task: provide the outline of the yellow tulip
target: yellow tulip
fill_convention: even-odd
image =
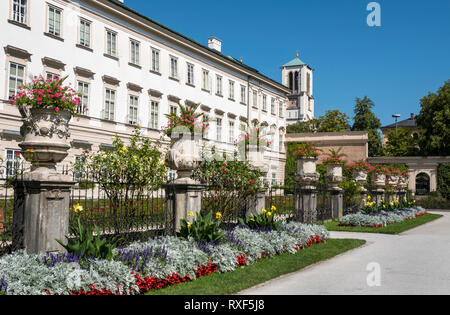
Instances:
[[[274,206],[272,206],[271,210],[273,211],[277,211],[277,208]]]
[[[267,212],[266,208],[265,210],[264,208],[262,211],[262,214],[266,214]]]
[[[191,228],[192,224],[193,223],[188,223],[188,228]]]
[[[222,218],[222,214],[219,212],[217,212],[216,215],[216,219],[221,219]]]
[[[75,213],[78,213],[83,211],[83,207],[79,204],[75,205],[74,205],[73,209]]]
[[[192,211],[188,213],[189,218],[190,217],[194,217],[194,213]]]
[[[267,214],[269,217],[272,216],[272,212],[268,212]]]

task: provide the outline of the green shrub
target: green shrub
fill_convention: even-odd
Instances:
[[[183,239],[193,238],[198,241],[206,242],[210,242],[212,241],[217,244],[222,242],[225,232],[220,229],[222,215],[220,212],[216,213],[215,220],[213,217],[213,213],[211,210],[207,215],[203,215],[199,212],[193,222],[189,222],[185,220],[181,220],[181,229],[177,236]],[[189,216],[193,217],[192,211]]]
[[[449,200],[450,200],[450,163],[445,163],[447,164],[441,164],[438,169],[438,190],[442,196],[443,197]]]
[[[430,196],[426,198],[419,200],[416,201],[417,205],[422,207],[426,209],[450,209],[450,200],[447,199],[442,197],[436,196]]]

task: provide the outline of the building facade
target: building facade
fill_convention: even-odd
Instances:
[[[137,126],[150,138],[158,139],[162,128],[168,124],[165,115],[178,110],[178,104],[201,104],[200,110],[212,121],[206,137],[209,146],[214,146],[221,152],[233,152],[242,127],[252,123],[268,126],[272,143],[265,155],[266,165],[270,166],[268,177],[280,181],[284,180],[286,117],[290,89],[237,60],[222,53],[222,42],[216,38],[210,38],[207,45],[203,45],[152,20],[129,8],[120,0],[2,0],[0,4],[0,24],[2,31],[0,39],[0,155],[4,161],[4,175],[8,175],[19,161],[19,152],[21,118],[17,108],[9,103],[10,96],[16,93],[20,85],[31,81],[33,77],[41,75],[47,78],[58,78],[67,77],[65,83],[70,84],[81,94],[82,106],[79,117],[71,122],[72,146],[66,164],[73,162],[85,151],[94,151],[111,146],[113,136],[118,135],[126,141]]]

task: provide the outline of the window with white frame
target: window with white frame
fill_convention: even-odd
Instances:
[[[276,115],[275,100],[274,98],[271,98],[271,113],[272,115]]]
[[[217,118],[216,121],[216,140],[218,141],[222,141],[222,120],[221,118]]]
[[[79,44],[81,45],[88,48],[92,45],[90,43],[91,37],[91,23],[85,20],[81,19],[80,20],[80,25]]]
[[[216,91],[217,95],[221,95],[223,94],[222,83],[222,77],[218,75],[216,77]]]
[[[209,123],[209,116],[206,114],[204,114],[202,120],[203,124],[205,127],[205,128],[202,133],[202,138],[204,139],[208,139],[209,135],[209,128],[207,126]]]
[[[281,100],[279,103],[279,116],[282,118],[284,114],[283,107],[283,103]]]
[[[25,76],[25,66],[16,63],[10,62],[9,71],[9,83],[8,96],[10,99],[13,95],[17,94],[19,87],[23,85],[24,84]]]
[[[151,70],[155,72],[160,72],[160,51],[155,49],[152,49],[152,66]]]
[[[155,101],[151,101],[150,116],[150,128],[153,129],[159,129],[159,103]]]
[[[137,125],[138,123],[138,109],[139,97],[134,95],[129,95],[129,102],[128,119],[128,123],[132,125]]]
[[[262,107],[263,106],[262,110],[265,112],[267,112],[267,96],[265,95],[263,95],[263,103]]]
[[[171,57],[170,60],[170,77],[173,78],[178,79],[178,59],[174,57]]]
[[[194,85],[194,65],[189,63],[187,65],[187,83],[191,85]]]
[[[134,40],[130,40],[130,63],[135,65],[139,65],[140,63],[140,43]]]
[[[105,98],[104,115],[104,119],[112,121],[114,121],[115,107],[116,96],[116,92],[114,90],[110,89],[106,88],[108,89],[105,89]]]
[[[18,171],[20,171],[22,163],[21,160],[20,154],[20,150],[12,149],[6,149],[5,152],[6,153],[5,160],[5,174],[4,174],[7,178],[16,175]]]
[[[241,86],[241,103],[246,104],[246,87],[242,85]]]
[[[87,171],[86,167],[84,165],[84,161],[87,159],[83,156],[75,156],[74,171],[74,181],[78,182],[84,179],[86,179]]]
[[[116,57],[117,55],[117,33],[107,30],[106,33],[106,54],[112,56]]]
[[[256,90],[253,90],[253,107],[258,108],[258,94]]]
[[[272,184],[271,182],[272,186],[275,186],[277,184],[276,180],[277,182],[276,173],[272,173]]]
[[[12,20],[19,23],[23,24],[27,24],[28,12],[28,1],[26,0],[13,0],[12,5]]]
[[[178,110],[177,106],[170,105],[169,108],[169,112],[170,114],[174,114],[177,115]]]
[[[231,81],[230,79],[229,84],[229,98],[232,100],[236,99],[235,98],[235,85],[234,81]]]
[[[46,72],[46,80],[56,81],[60,79],[60,76],[57,74],[50,72]]]
[[[48,6],[48,33],[49,33],[56,36],[61,36],[61,28],[62,22],[61,24],[62,16],[62,11],[59,9],[52,6]]]
[[[87,114],[87,112],[89,105],[89,83],[84,82],[82,81],[78,81],[78,92],[80,96],[81,104],[77,111],[78,113],[83,115]]]
[[[279,152],[282,153],[284,152],[284,138],[282,133],[280,131],[279,138]]]
[[[209,71],[205,70],[203,70],[202,73],[202,89],[208,91],[210,91],[209,80]]]
[[[235,125],[234,121],[229,121],[228,140],[229,143],[234,143],[235,139]]]

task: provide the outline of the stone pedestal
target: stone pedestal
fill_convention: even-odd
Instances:
[[[253,197],[248,201],[246,216],[251,216],[256,214],[260,214],[262,210],[266,208],[266,191],[267,190],[263,189],[260,191]]]
[[[376,189],[372,190],[372,193],[374,201],[378,204],[381,204],[384,199],[385,201],[385,190],[380,188],[378,189]]]
[[[315,185],[301,185],[299,189],[296,192],[295,201],[296,199],[296,214],[295,212],[296,221],[308,224],[313,224],[317,222],[317,191]]]
[[[344,209],[343,200],[343,193],[344,195],[343,189],[338,188],[340,189],[331,189],[329,190],[330,194],[330,207],[333,219],[341,219],[343,216]]]
[[[175,183],[166,185],[164,187],[166,191],[166,227],[165,229],[166,235],[174,235],[181,230],[180,220],[189,220],[188,213],[192,212],[196,216],[201,210],[201,201],[202,193],[205,189],[205,185],[197,184],[179,184]]]
[[[66,176],[55,176],[45,181],[41,181],[33,180],[32,176],[24,175],[24,178],[15,182],[15,204],[13,224],[13,249],[16,250],[24,249],[28,254],[42,254],[48,252],[59,252],[64,250],[56,241],[56,239],[63,241],[68,234],[70,199],[71,189],[75,183]]]

